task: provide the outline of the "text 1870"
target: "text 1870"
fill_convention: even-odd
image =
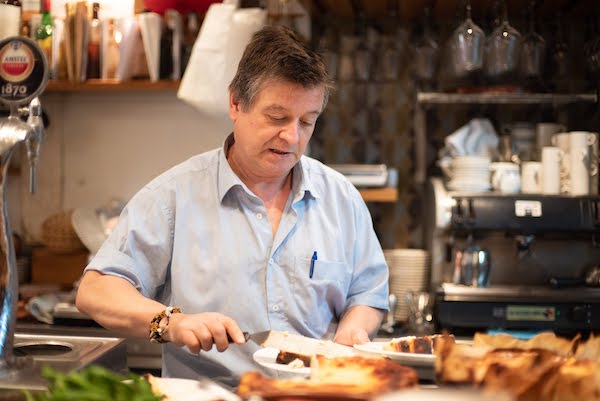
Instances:
[[[1,94],[4,96],[10,96],[15,97],[22,96],[27,94],[27,86],[25,85],[15,85],[10,83],[6,83],[6,84],[1,86]]]

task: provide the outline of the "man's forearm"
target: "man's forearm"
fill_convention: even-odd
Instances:
[[[164,310],[165,306],[142,295],[129,282],[116,276],[104,275],[95,271],[88,271],[83,277],[79,287],[76,299],[76,306],[82,312],[88,315],[102,326],[123,335],[139,337],[148,336],[150,322],[156,313]]]

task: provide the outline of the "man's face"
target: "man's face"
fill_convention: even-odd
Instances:
[[[234,123],[235,143],[232,150],[236,165],[244,170],[244,174],[254,179],[263,179],[285,177],[301,157],[314,130],[315,124],[323,106],[324,90],[323,86],[307,89],[300,85],[287,82],[272,81],[264,84],[261,90],[255,98],[253,104],[246,111],[242,110],[241,105],[230,96],[230,117]]]

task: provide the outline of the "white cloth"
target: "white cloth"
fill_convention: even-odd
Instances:
[[[499,140],[497,133],[492,124],[488,119],[482,118],[477,118],[471,120],[466,124],[445,138],[445,146],[439,151],[439,163],[443,168],[451,166],[452,159],[458,156],[477,156],[490,157],[497,152]]]
[[[52,293],[36,296],[31,298],[26,305],[27,310],[39,321],[48,324],[53,324],[54,320],[54,309],[57,304],[63,302],[74,302],[74,292],[58,292],[56,293]]]
[[[217,115],[228,115],[228,86],[234,76],[245,47],[254,33],[266,24],[266,11],[259,8],[248,8],[238,9],[234,1],[222,3],[211,4],[206,14],[198,36],[193,46],[191,56],[181,81],[177,97],[206,113]]]

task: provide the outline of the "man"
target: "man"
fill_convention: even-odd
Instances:
[[[251,357],[258,347],[252,342],[245,343],[242,331],[282,330],[317,338],[329,338],[346,345],[366,342],[377,330],[387,306],[388,284],[387,266],[368,211],[358,191],[342,175],[303,154],[327,100],[331,86],[323,61],[287,28],[267,26],[255,34],[246,49],[230,87],[229,113],[235,127],[222,148],[195,156],[154,179],[130,200],[113,232],[86,269],[77,294],[77,307],[102,325],[128,336],[150,336],[163,345],[163,375],[196,379],[201,374],[234,386],[242,372],[259,369]]]

